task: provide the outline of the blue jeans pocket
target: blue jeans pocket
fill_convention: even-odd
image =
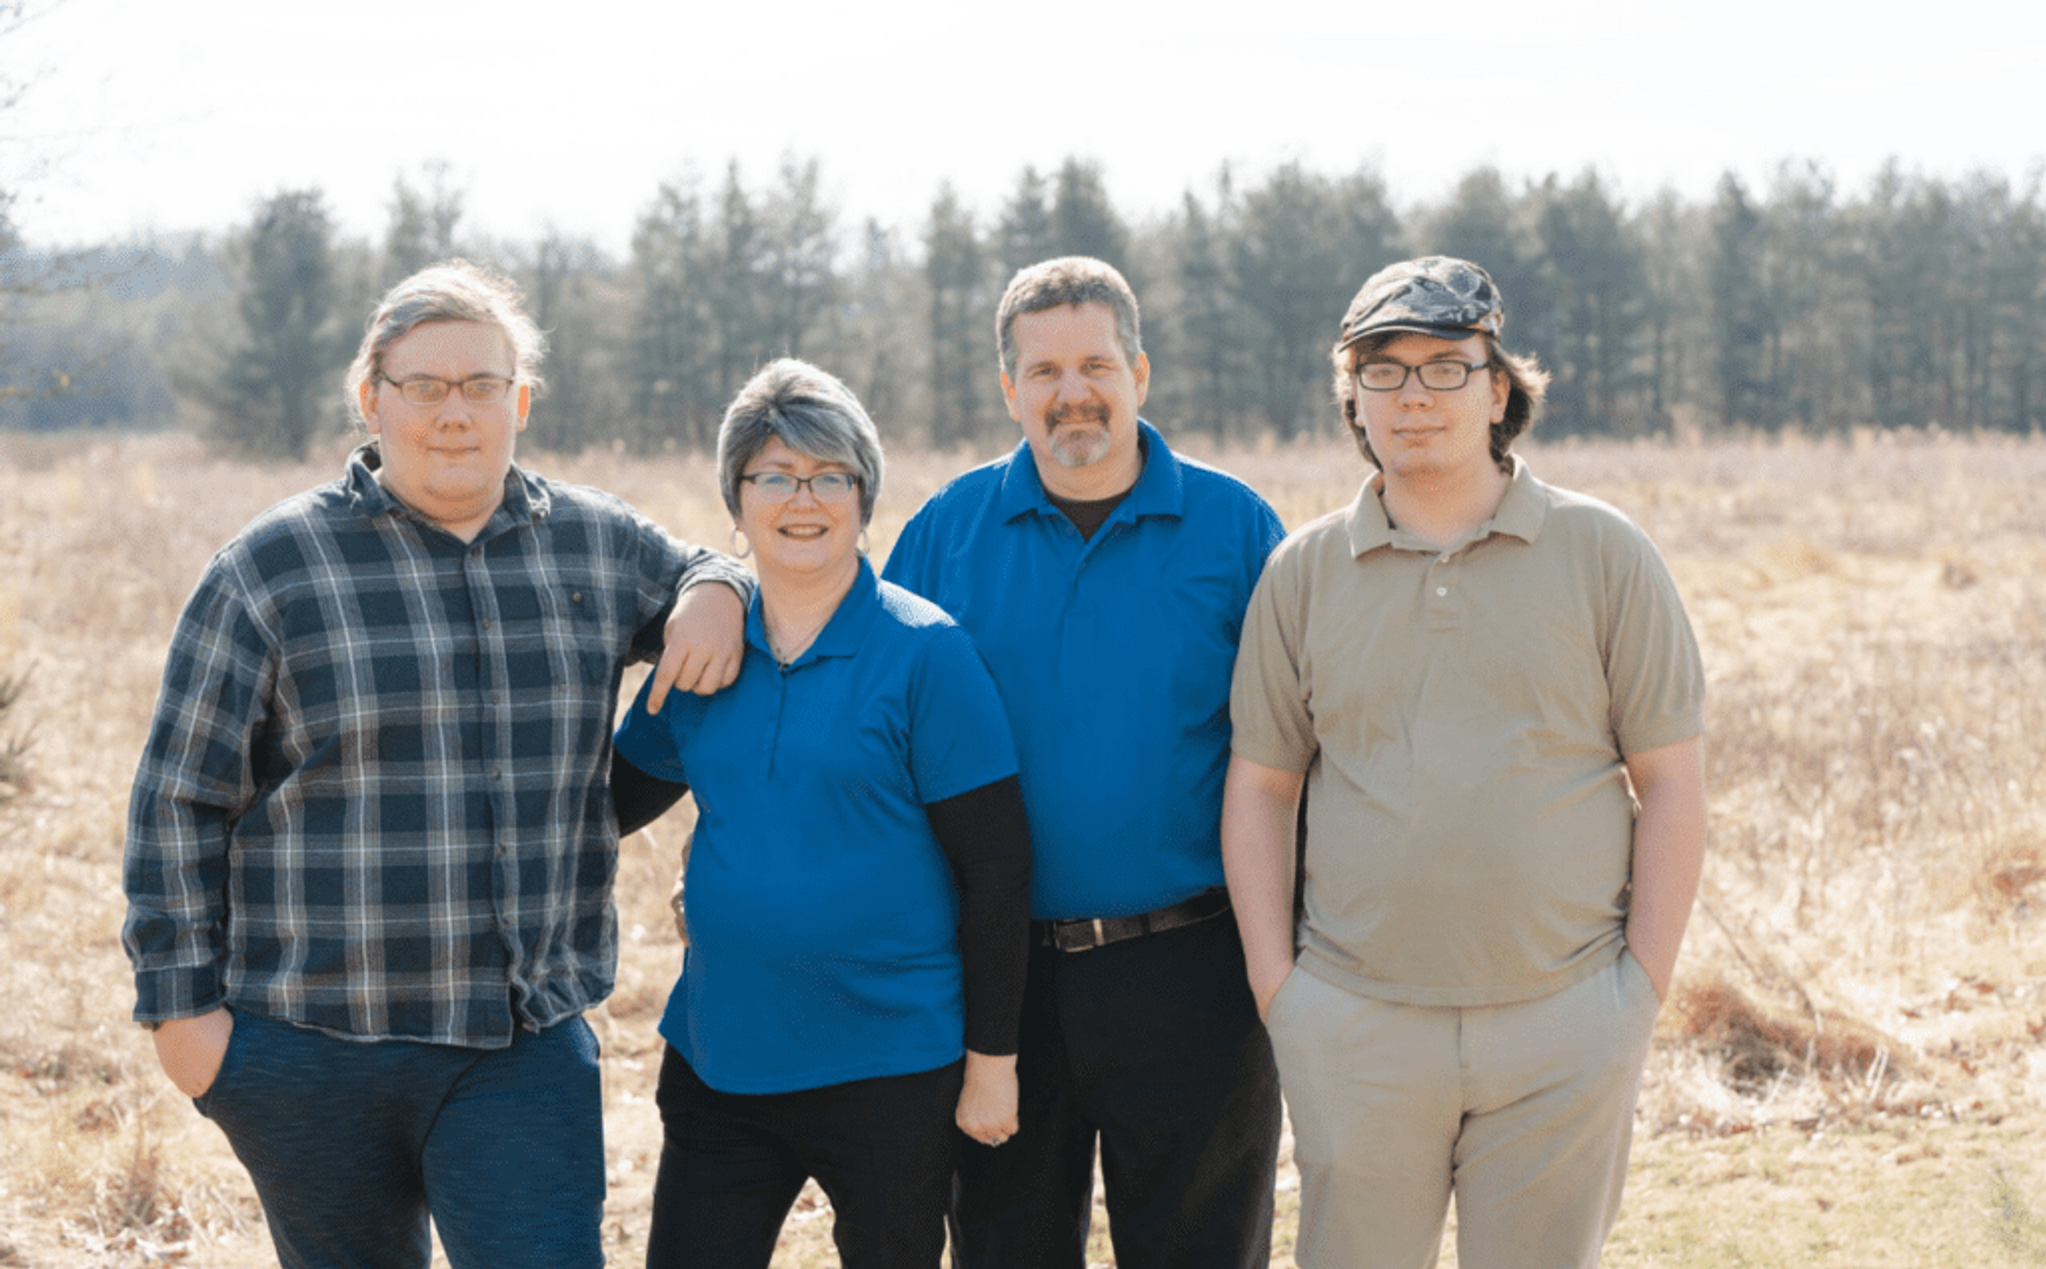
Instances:
[[[240,1065],[240,1057],[246,1047],[251,1019],[247,1014],[233,1014],[234,1024],[219,1067],[212,1081],[203,1093],[192,1099],[194,1106],[203,1117],[212,1118],[212,1112],[236,1067]]]

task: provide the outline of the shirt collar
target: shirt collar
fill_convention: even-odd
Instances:
[[[1520,454],[1508,454],[1513,467],[1506,492],[1492,517],[1471,534],[1469,541],[1479,541],[1495,533],[1504,533],[1530,543],[1535,541],[1547,516],[1548,504],[1544,486],[1532,474]],[[1363,487],[1344,518],[1352,555],[1359,557],[1372,550],[1392,545],[1394,530],[1382,502],[1383,475],[1375,472]]]
[[[423,523],[429,523],[391,493],[374,475],[381,465],[381,455],[374,442],[365,442],[352,451],[347,462],[343,484],[356,511],[371,519],[386,514],[402,515]],[[478,537],[478,541],[506,528],[516,527],[546,518],[551,509],[551,494],[544,482],[513,464],[507,474],[504,498]],[[508,523],[499,523],[499,515],[508,517]]]
[[[1142,464],[1137,481],[1107,523],[1150,515],[1178,517],[1183,514],[1184,496],[1183,474],[1179,462],[1158,431],[1140,418],[1137,423]],[[998,511],[1005,522],[1035,511],[1047,515],[1060,515],[1046,493],[1026,438],[1011,455],[997,497]]]
[[[849,657],[855,655],[863,645],[879,610],[878,584],[869,559],[862,555],[854,582],[818,635],[791,666],[801,666],[819,657]],[[761,590],[756,587],[749,603],[745,628],[745,641],[772,661],[777,660],[765,632]]]
[[[1490,526],[1493,531],[1512,535],[1530,543],[1536,540],[1545,521],[1549,506],[1546,487],[1532,475],[1525,462],[1518,454],[1510,454],[1513,470],[1507,492],[1493,518]]]

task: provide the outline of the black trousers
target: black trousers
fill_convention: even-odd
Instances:
[[[1281,1100],[1270,1044],[1248,987],[1240,940],[1231,915],[1075,954],[1039,947],[1031,959],[1019,1059],[1020,1129],[1000,1148],[966,1141],[961,1149],[955,1263],[966,1269],[1084,1269],[1097,1140],[1111,1237],[1120,1269],[1246,1269],[1269,1264]]]
[[[864,1080],[784,1093],[750,1095],[722,1093],[706,1086],[676,1049],[666,1048],[656,1093],[664,1129],[664,1146],[655,1183],[647,1262],[649,1269],[767,1269],[781,1226],[807,1178],[815,1178],[834,1206],[834,1237],[844,1269],[938,1269],[945,1244],[945,1217],[960,1138],[953,1119],[963,1080],[963,1060],[934,1071]]]

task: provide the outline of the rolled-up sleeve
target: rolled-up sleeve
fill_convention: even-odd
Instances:
[[[231,828],[257,795],[257,749],[268,713],[276,669],[272,649],[222,561],[217,558],[184,609],[172,639],[159,698],[130,798],[123,877],[128,906],[121,937],[137,977],[136,1021],[153,1022],[203,1014],[221,1003]]]

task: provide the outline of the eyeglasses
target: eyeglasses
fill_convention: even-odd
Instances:
[[[741,476],[740,481],[752,484],[759,496],[769,504],[783,504],[794,498],[799,488],[807,486],[816,500],[825,503],[837,503],[848,499],[859,486],[859,478],[850,472],[827,471],[805,478],[799,478],[784,472],[762,472]]]
[[[379,372],[377,377],[397,388],[404,400],[413,405],[430,406],[441,404],[453,390],[459,389],[465,400],[471,405],[492,405],[504,400],[514,381],[501,376],[479,375],[456,382],[424,376],[399,381]]]
[[[1391,361],[1362,362],[1355,372],[1359,383],[1367,390],[1377,392],[1393,392],[1404,388],[1410,373],[1417,375],[1423,387],[1431,391],[1444,392],[1459,390],[1467,385],[1471,372],[1488,367],[1490,362],[1465,363],[1456,361],[1429,361],[1413,366]]]

